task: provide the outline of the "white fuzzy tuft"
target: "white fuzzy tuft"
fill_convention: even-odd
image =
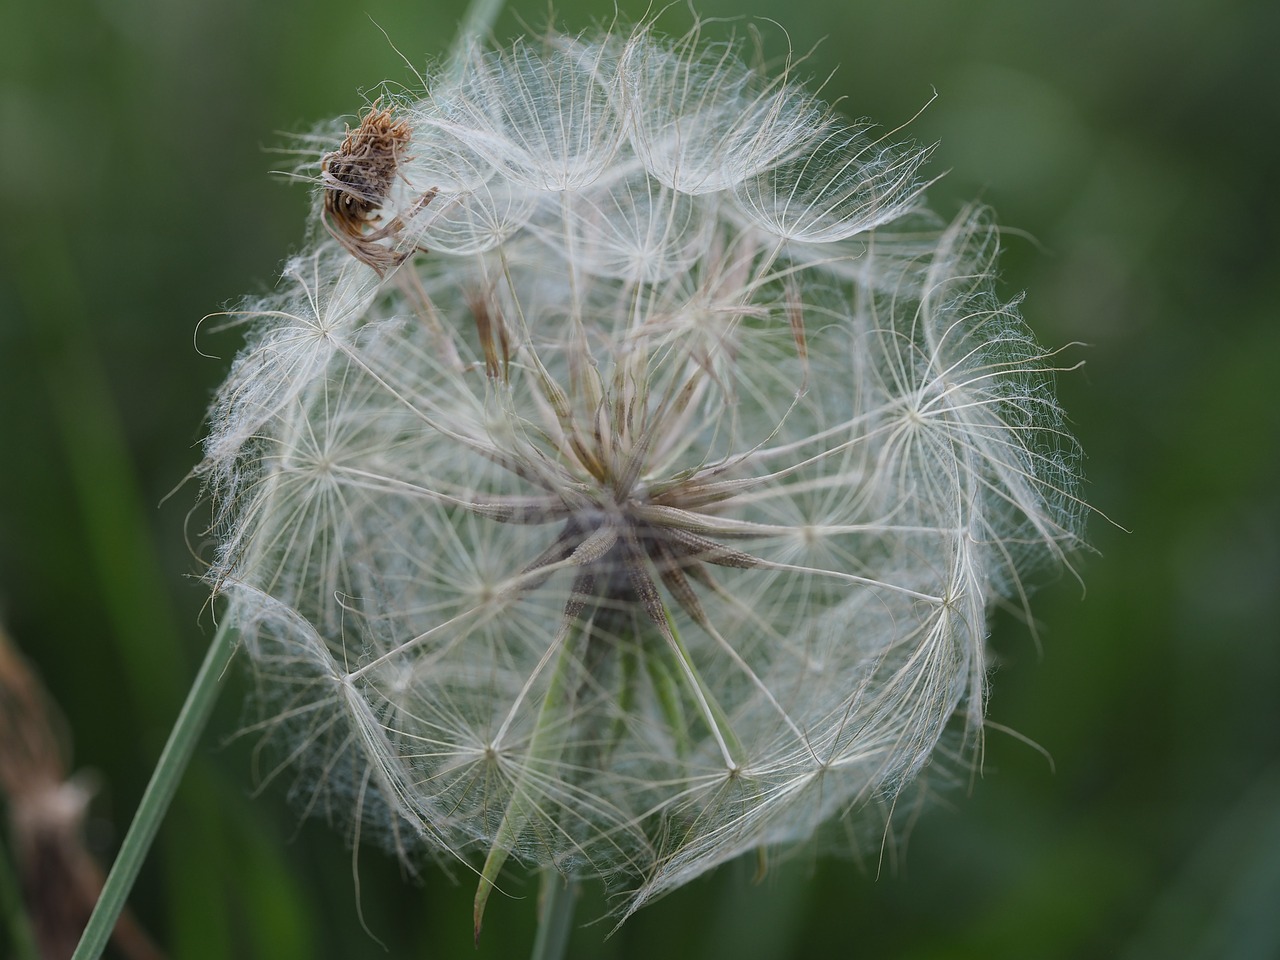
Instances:
[[[730,47],[663,41],[642,29],[626,37],[558,38],[482,53],[420,100],[392,103],[325,164],[329,237],[292,263],[280,298],[245,311],[258,322],[215,405],[204,467],[218,511],[221,550],[210,578],[228,596],[272,709],[263,726],[303,768],[302,789],[313,806],[348,792],[395,847],[500,864],[505,856],[609,880],[628,893],[624,914],[743,851],[807,839],[826,821],[894,798],[930,761],[957,716],[976,737],[984,705],[986,609],[1001,596],[1021,600],[1026,571],[1075,547],[1081,522],[1075,448],[1052,396],[1053,361],[991,287],[997,233],[977,210],[942,226],[921,212],[923,149],[890,145],[792,84],[747,70]]]

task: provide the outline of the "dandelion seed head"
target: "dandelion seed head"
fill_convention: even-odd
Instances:
[[[304,804],[323,809],[344,795],[396,850],[499,867],[505,857],[604,879],[622,893],[623,915],[746,850],[806,840],[833,818],[856,819],[896,798],[933,760],[959,717],[976,737],[984,704],[986,611],[996,599],[1025,599],[1027,575],[1043,562],[1062,563],[1081,535],[1076,449],[1052,394],[1057,363],[992,287],[997,232],[976,208],[945,225],[923,209],[921,171],[929,152],[843,120],[786,75],[769,79],[742,64],[733,46],[664,40],[641,28],[627,35],[545,38],[480,52],[418,97],[384,98],[322,163],[320,216],[330,225],[290,267],[277,297],[244,310],[255,326],[214,406],[204,465],[221,541],[210,578],[229,599],[268,704],[263,736],[297,769]]]

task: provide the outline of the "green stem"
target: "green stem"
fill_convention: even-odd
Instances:
[[[556,640],[560,648],[525,756],[526,764],[531,765],[536,762],[551,764],[557,761],[563,748],[564,722],[572,708],[573,687],[569,677],[576,662],[573,646],[576,636],[573,627],[576,621],[569,621]],[[517,776],[512,786],[511,797],[482,868],[473,906],[473,928],[477,945],[488,898],[494,889],[503,866],[530,818],[536,814],[539,789],[536,781],[530,782],[527,765]],[[589,636],[591,628],[589,623],[583,631],[583,636]]]
[[[170,804],[215,704],[224,674],[236,648],[234,631],[226,619],[217,631],[175,723],[114,864],[72,960],[96,960],[103,952],[161,822]]]
[[[572,928],[572,922],[577,895],[577,883],[571,878],[564,877],[553,867],[543,869],[537,927],[531,960],[560,960],[565,956]]]
[[[475,48],[482,46],[506,0],[472,0],[459,26],[458,34],[455,38],[445,76],[445,80],[448,85],[453,85],[461,79],[468,58]]]
[[[675,678],[683,678],[685,670],[679,665],[683,662],[694,685],[707,705],[711,715],[703,720],[713,734],[718,730],[728,748],[734,754],[736,762],[740,762],[745,754],[740,741],[733,729],[727,714],[716,699],[712,690],[702,678],[696,667],[695,663],[680,635],[674,619],[668,610],[666,615],[669,632],[673,640],[677,670],[675,674]]]

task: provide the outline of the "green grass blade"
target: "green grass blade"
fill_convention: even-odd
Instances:
[[[216,633],[141,800],[139,807],[72,960],[94,960],[101,956],[166,811],[170,804],[216,702],[224,674],[236,648],[235,634],[226,620]]]
[[[549,867],[543,870],[537,929],[531,960],[560,960],[565,956],[572,929],[572,921],[577,895],[577,883],[571,878],[566,878],[553,868]]]

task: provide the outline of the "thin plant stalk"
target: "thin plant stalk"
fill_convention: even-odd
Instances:
[[[569,675],[574,661],[573,647],[578,635],[569,624],[564,630],[555,664],[529,745],[526,758],[531,762],[553,763],[558,760],[562,745],[554,741],[554,730],[562,725],[572,710],[573,688]],[[486,904],[510,851],[537,802],[537,786],[522,775],[512,794],[512,798],[483,867],[474,902],[473,918],[475,939],[478,944]],[[591,628],[589,624],[582,635],[589,635]],[[540,929],[544,917],[539,915]]]
[[[572,923],[578,890],[577,881],[565,877],[552,867],[543,869],[542,876],[537,928],[531,960],[560,960],[565,956],[572,928]]]
[[[217,631],[146,789],[134,818],[72,960],[95,960],[103,953],[127,898],[209,718],[221,688],[223,676],[236,648],[235,633],[228,619]],[[454,70],[460,70],[470,50],[484,39],[504,4],[504,0],[473,0],[460,27],[452,58]]]
[[[163,818],[168,809],[214,706],[228,665],[235,651],[235,632],[228,619],[217,631],[146,789],[134,818],[72,960],[95,960],[103,953]],[[462,23],[452,57],[454,68],[460,70],[469,52],[489,32],[505,0],[473,0]]]
[[[96,960],[104,950],[165,814],[170,805],[218,697],[227,668],[236,648],[236,635],[228,617],[216,632],[142,798],[138,809],[72,960]]]
[[[505,0],[472,0],[459,26],[459,32],[453,43],[448,70],[449,81],[457,82],[461,77],[468,58],[474,50],[483,44],[501,10],[505,4]]]

